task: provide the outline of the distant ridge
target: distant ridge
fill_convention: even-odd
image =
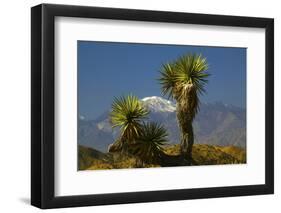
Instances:
[[[218,102],[214,103],[200,103],[200,110],[193,123],[195,136],[195,143],[216,145],[223,146],[235,146],[245,148],[246,146],[246,110],[238,107]],[[108,145],[112,143],[118,134],[118,130],[112,130],[109,120],[109,115],[110,109],[109,109],[103,113],[95,120],[88,120],[83,116],[79,116],[78,139],[78,144],[94,148],[103,152],[107,151]],[[172,144],[178,144],[180,139],[179,138],[180,133],[178,127],[176,116],[176,106],[173,102],[158,96],[153,96],[151,97],[146,97],[141,100],[150,111],[149,118],[150,121],[155,121],[163,124],[167,128],[169,135],[169,139]]]

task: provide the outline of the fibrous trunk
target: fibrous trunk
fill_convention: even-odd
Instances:
[[[181,145],[180,143],[181,154],[184,156],[188,163],[190,165],[192,161],[192,150],[194,142],[194,136],[193,131],[192,120],[185,110],[179,109],[178,107],[177,113],[177,117],[180,130],[181,134]]]

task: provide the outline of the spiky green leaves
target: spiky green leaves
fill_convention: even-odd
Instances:
[[[110,119],[113,127],[120,127],[120,136],[115,143],[110,146],[109,151],[124,151],[133,152],[137,156],[144,162],[150,162],[154,161],[159,158],[161,152],[163,148],[162,147],[167,141],[167,137],[168,135],[166,130],[163,126],[156,123],[146,123],[142,121],[149,114],[148,110],[144,107],[142,102],[135,96],[130,95],[125,97],[115,98],[112,104],[112,111],[110,114]]]
[[[189,55],[185,55],[179,58],[175,63],[174,68],[176,72],[176,80],[177,82],[181,82],[181,84],[192,84],[199,93],[201,93],[205,92],[204,87],[204,86],[207,82],[207,77],[210,75],[205,71],[208,69],[208,65],[205,57],[204,59],[201,55],[195,54],[191,54]]]
[[[120,127],[120,139],[123,143],[125,140],[128,144],[134,141],[140,134],[142,130],[141,126],[142,122],[142,118],[143,119],[149,114],[148,110],[144,107],[142,103],[137,97],[132,95],[129,95],[125,97],[115,98],[112,104],[112,111],[110,114],[110,118],[112,125],[113,129],[115,127]]]
[[[204,86],[207,82],[207,77],[210,75],[206,72],[208,68],[207,60],[200,55],[196,54],[188,54],[179,58],[172,63],[168,63],[162,66],[160,73],[161,76],[159,80],[162,87],[162,93],[170,98],[170,97],[177,98],[177,92],[180,90],[175,88],[183,87],[187,87],[187,85],[193,85],[196,90],[200,93],[205,93]]]
[[[163,65],[160,72],[160,76],[159,81],[161,85],[163,94],[173,98],[177,101],[178,110],[180,110],[189,117],[188,119],[192,120],[198,111],[199,107],[199,101],[198,94],[201,94],[205,92],[204,86],[208,82],[207,77],[210,75],[207,73],[208,65],[206,59],[200,55],[196,54],[188,54],[184,55],[173,62]]]
[[[154,122],[147,122],[149,123],[144,123],[142,127],[143,130],[141,134],[137,139],[134,148],[135,146],[134,152],[142,161],[146,162],[151,163],[157,160],[161,157],[161,153],[163,152],[163,147],[167,142],[167,138],[168,134],[166,128],[165,130],[164,126]]]
[[[162,68],[160,72],[161,76],[158,80],[159,80],[162,87],[162,91],[163,95],[167,95],[169,97],[167,98],[173,97],[173,91],[175,87],[176,81],[176,73],[174,67],[174,65],[172,64],[167,63],[162,66]]]

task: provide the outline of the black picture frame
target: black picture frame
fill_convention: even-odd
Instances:
[[[163,201],[189,199],[210,198],[267,194],[274,194],[274,20],[269,18],[244,17],[201,14],[155,11],[105,8],[99,7],[73,6],[46,4],[42,4],[31,8],[31,103],[31,193],[31,204],[42,209],[51,208],[70,207],[128,203]],[[55,185],[54,156],[55,112],[54,57],[54,21],[57,16],[70,17],[97,18],[105,19],[126,20],[153,22],[210,25],[246,27],[255,28],[264,28],[266,33],[265,64],[266,105],[265,152],[265,184],[257,185],[235,186],[216,187],[212,188],[184,189],[156,191],[86,195],[61,196],[57,198],[54,194]]]

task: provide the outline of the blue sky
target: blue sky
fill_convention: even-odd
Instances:
[[[246,48],[234,48],[214,47],[198,46],[176,45],[122,43],[110,42],[78,41],[78,99],[79,115],[83,115],[87,119],[94,119],[111,107],[113,97],[124,95],[131,93],[141,98],[152,96],[161,96],[161,88],[157,80],[159,77],[159,71],[162,64],[169,62],[186,53],[201,53],[207,60],[209,67],[208,71],[211,75],[208,84],[205,86],[207,93],[200,97],[201,101],[206,102],[220,102],[246,108]]]

